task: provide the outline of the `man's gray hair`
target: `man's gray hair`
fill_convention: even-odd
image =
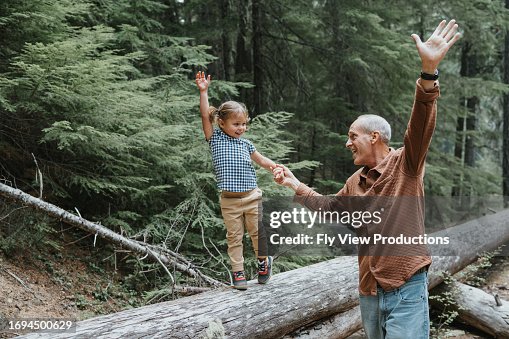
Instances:
[[[367,133],[370,133],[377,130],[380,134],[381,140],[388,146],[391,138],[391,127],[389,123],[382,117],[377,115],[371,114],[366,114],[358,117],[357,120],[359,124],[358,126],[362,129]]]

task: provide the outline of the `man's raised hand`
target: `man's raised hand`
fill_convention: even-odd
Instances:
[[[454,19],[446,24],[446,20],[442,20],[433,33],[424,44],[416,33],[411,35],[415,42],[420,57],[422,62],[422,71],[426,73],[433,74],[435,70],[450,48],[462,35],[457,31],[458,25]]]

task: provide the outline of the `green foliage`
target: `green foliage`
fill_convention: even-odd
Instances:
[[[44,199],[73,211],[76,206],[84,217],[101,222],[116,231],[183,253],[212,276],[227,281],[226,246],[209,148],[202,134],[198,106],[198,92],[192,80],[194,72],[205,69],[214,79],[209,92],[212,105],[231,99],[244,102],[253,112],[255,90],[263,90],[262,109],[251,122],[247,136],[266,157],[289,166],[301,180],[325,194],[335,194],[355,168],[344,146],[349,125],[361,113],[383,114],[393,127],[393,147],[400,147],[411,109],[414,88],[420,65],[410,33],[417,33],[425,39],[441,18],[455,15],[465,36],[451,50],[441,66],[441,94],[437,127],[428,157],[425,181],[427,194],[449,196],[458,186],[465,195],[500,194],[501,109],[500,96],[508,90],[501,77],[501,48],[509,20],[501,2],[480,1],[424,2],[416,1],[367,2],[351,1],[265,1],[262,14],[261,64],[253,64],[253,20],[249,1],[89,0],[45,0],[23,1],[5,0],[0,5],[0,156],[2,160],[1,177],[28,192],[38,192],[34,155],[43,174]],[[165,272],[132,259],[135,269],[130,282],[149,289],[169,283]],[[266,197],[290,194],[289,190],[275,185],[269,172],[257,168],[258,182]],[[474,141],[475,165],[470,165],[454,155],[456,142],[468,138]],[[46,242],[51,231],[47,219],[15,217],[26,223]],[[0,240],[4,251],[32,241],[21,236],[28,225]],[[475,130],[457,131],[458,118],[478,117]],[[475,62],[477,70],[474,75],[462,76],[462,55]],[[310,261],[293,258],[275,263],[283,271]],[[474,112],[465,109],[464,101],[474,93],[480,100]],[[152,268],[158,274],[153,285],[143,272]],[[262,88],[253,87],[253,78],[262,69]]]
[[[438,313],[436,323],[431,321],[431,337],[437,339],[447,337],[448,331],[447,326],[451,325],[458,315],[458,311],[462,309],[461,305],[458,305],[455,300],[459,293],[459,289],[454,287],[454,282],[459,282],[474,286],[481,286],[485,280],[483,276],[487,269],[492,266],[492,259],[501,252],[501,247],[494,251],[482,253],[479,257],[476,262],[468,266],[457,274],[452,276],[445,272],[440,272],[445,284],[449,286],[448,291],[442,293],[429,296],[429,299],[437,302],[442,308]]]
[[[110,285],[109,285],[104,288],[102,287],[98,284],[96,284],[96,288],[92,293],[93,296],[96,300],[101,301],[107,301],[110,296],[108,289],[109,289]]]
[[[431,334],[430,334],[431,338],[437,339],[447,337],[448,331],[447,326],[451,325],[458,315],[458,310],[462,307],[455,302],[455,297],[458,295],[459,291],[457,288],[450,288],[448,292],[445,292],[441,294],[435,295],[430,296],[429,299],[434,300],[442,305],[442,309],[437,317],[438,319],[436,324],[432,321],[430,325]],[[448,275],[444,274],[442,276],[446,285],[453,286],[454,278]]]
[[[479,257],[476,262],[468,266],[463,270],[458,273],[454,278],[460,281],[469,285],[478,287],[483,285],[485,281],[483,275],[492,265],[493,260],[501,251],[501,247],[494,251],[482,253]]]
[[[46,248],[58,250],[61,248],[54,238],[56,233],[54,226],[50,218],[35,211],[30,210],[26,207],[11,203],[1,198],[0,203],[0,249],[6,256],[13,256],[22,252],[29,248],[37,249]]]

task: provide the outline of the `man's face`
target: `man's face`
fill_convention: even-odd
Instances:
[[[372,141],[373,137],[372,133],[367,133],[361,128],[358,120],[356,120],[350,127],[348,134],[348,140],[346,146],[352,153],[353,160],[355,165],[366,165],[371,168],[376,164],[376,159],[375,155]]]

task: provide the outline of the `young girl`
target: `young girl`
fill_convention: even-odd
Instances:
[[[262,191],[257,187],[255,170],[252,164],[251,159],[264,168],[272,172],[276,165],[273,161],[261,155],[250,141],[241,137],[247,129],[247,124],[249,119],[247,109],[243,104],[233,101],[228,101],[222,104],[217,108],[209,107],[208,98],[208,87],[211,81],[210,74],[206,78],[204,72],[197,72],[196,77],[196,83],[200,92],[200,108],[203,131],[211,149],[213,162],[218,186],[221,191],[220,202],[223,217],[227,232],[228,254],[230,258],[233,274],[233,286],[237,289],[247,289],[247,283],[244,271],[243,245],[244,227],[246,228],[251,238],[255,253],[258,259],[258,282],[263,285],[269,280],[271,273],[272,257],[258,255],[259,245],[264,248],[260,252],[266,255],[266,240],[261,223],[262,209]],[[219,128],[213,128],[215,122]],[[261,233],[259,238],[259,228]]]

